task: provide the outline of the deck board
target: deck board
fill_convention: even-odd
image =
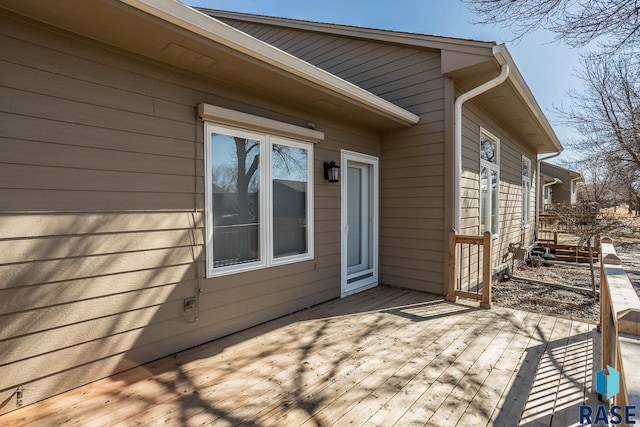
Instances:
[[[485,425],[562,426],[577,425],[578,405],[597,402],[591,388],[593,369],[598,367],[599,336],[592,325],[569,319],[496,307],[490,310],[477,309],[471,304],[452,304],[432,295],[382,286],[344,299],[334,300],[127,371],[1,416],[0,425],[14,426],[89,425],[173,425],[336,426]]]

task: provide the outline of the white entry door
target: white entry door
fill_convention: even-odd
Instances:
[[[344,150],[341,152],[342,228],[342,278],[341,293],[342,297],[376,286],[378,282],[378,158]]]

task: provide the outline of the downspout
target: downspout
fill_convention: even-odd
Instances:
[[[571,204],[575,203],[574,197],[574,193],[575,189],[576,188],[574,183],[580,181],[584,179],[581,177],[577,177],[579,178],[575,178],[571,179],[570,190]],[[577,199],[577,194],[575,194],[575,199]]]
[[[556,184],[562,184],[562,180],[561,180],[558,178],[554,178],[554,181],[544,184],[541,187],[541,194],[544,195],[544,192],[545,188]],[[536,232],[538,231],[536,228]],[[543,197],[544,199],[544,196]]]
[[[537,201],[535,221],[534,236],[535,240],[539,239],[538,238],[539,232],[539,216],[541,208],[542,198],[542,188],[540,185],[540,166],[541,162],[554,158],[558,156],[562,153],[562,149],[556,153],[551,155],[544,158],[537,159],[536,164],[536,179],[537,197]]]
[[[454,106],[454,153],[455,157],[454,162],[454,210],[455,214],[454,223],[454,228],[457,234],[461,232],[461,218],[462,212],[461,201],[462,157],[462,109],[463,105],[466,101],[479,95],[501,84],[508,78],[510,69],[508,64],[504,63],[501,67],[501,71],[498,76],[486,82],[481,85],[462,94],[456,100]]]

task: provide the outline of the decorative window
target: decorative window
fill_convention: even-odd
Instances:
[[[313,147],[311,143],[275,136],[262,132],[256,132],[205,123],[205,154],[207,275],[210,277],[304,260],[313,259]]]
[[[480,232],[490,231],[494,236],[498,236],[499,226],[499,140],[481,128],[480,139]]]
[[[529,227],[531,218],[531,173],[532,175],[531,166],[531,160],[523,156],[522,159],[522,215],[523,227]]]

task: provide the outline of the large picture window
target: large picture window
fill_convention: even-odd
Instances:
[[[205,127],[207,269],[208,276],[221,275],[274,265],[313,258],[313,211],[312,202],[313,176],[312,172],[313,154],[312,144],[208,123]]]
[[[522,159],[522,211],[523,227],[529,227],[531,218],[531,183],[532,179],[531,177],[532,173],[531,168],[531,160],[523,156]]]
[[[499,140],[492,135],[481,129],[480,138],[480,224],[480,232],[490,231],[496,237],[499,231]]]

